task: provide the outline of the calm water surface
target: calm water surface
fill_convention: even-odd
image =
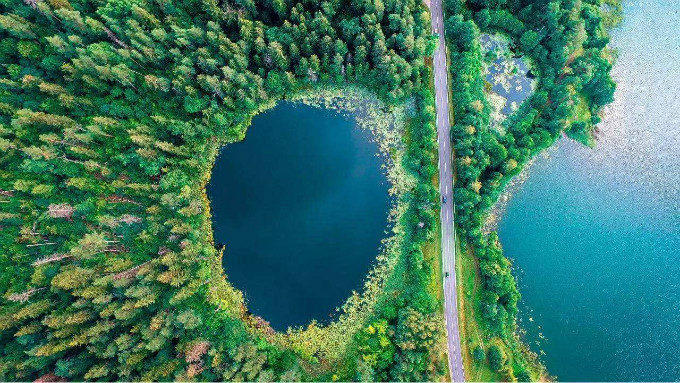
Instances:
[[[386,229],[389,206],[388,185],[376,144],[370,141],[370,133],[360,130],[354,121],[333,111],[299,104],[281,103],[274,108],[255,117],[244,141],[227,146],[218,157],[208,189],[213,217],[215,241],[226,245],[223,263],[229,282],[244,292],[249,310],[269,321],[276,330],[284,330],[289,326],[305,325],[314,319],[324,322],[362,283],[378,253]]]
[[[507,255],[514,259],[522,295],[521,320],[528,341],[536,352],[546,352],[543,358],[550,372],[563,381],[577,381],[680,380],[680,64],[680,2],[668,0],[624,1],[626,21],[613,36],[621,57],[613,72],[619,84],[615,103],[607,110],[596,149],[592,150],[564,139],[531,169],[529,179],[515,193],[499,226],[499,233]]]

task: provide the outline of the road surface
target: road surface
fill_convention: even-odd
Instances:
[[[453,188],[449,112],[449,89],[447,76],[448,72],[444,33],[444,18],[442,4],[442,0],[431,0],[430,6],[432,27],[433,32],[439,35],[438,47],[435,52],[433,61],[436,111],[438,138],[440,194],[447,202],[441,204],[441,220],[442,234],[441,238],[442,254],[442,266],[445,276],[443,281],[444,297],[444,307],[448,349],[448,363],[452,382],[464,382],[464,375],[461,352],[458,322],[457,289],[456,285],[453,198]]]

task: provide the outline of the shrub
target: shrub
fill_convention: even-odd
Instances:
[[[485,354],[483,348],[482,349],[481,345],[478,345],[473,349],[472,354],[472,355],[475,361],[480,362],[482,362],[485,358]]]
[[[501,371],[504,367],[507,362],[507,357],[504,350],[499,345],[495,344],[490,347],[487,355],[490,367],[496,371]]]

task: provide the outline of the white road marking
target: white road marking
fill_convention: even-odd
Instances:
[[[455,214],[452,218],[453,199],[448,192],[448,187],[451,183],[451,174],[448,170],[448,164],[450,160],[452,151],[450,147],[448,106],[449,100],[448,94],[447,61],[445,46],[445,26],[443,22],[442,0],[433,0],[430,8],[432,17],[431,24],[433,30],[439,33],[439,39],[434,58],[434,73],[436,118],[438,137],[439,159],[438,164],[441,183],[440,188],[443,196],[450,197],[451,201],[447,204],[441,204],[440,215],[442,219],[442,264],[443,270],[453,274],[448,278],[444,277],[443,285],[445,298],[444,302],[448,352],[448,363],[452,381],[464,381],[462,365],[457,321],[456,286],[455,271],[455,249],[453,241],[453,222]],[[442,161],[444,166],[442,170]]]

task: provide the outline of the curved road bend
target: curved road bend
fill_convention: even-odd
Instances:
[[[443,283],[444,295],[444,307],[448,349],[448,363],[452,382],[465,382],[464,376],[458,324],[457,288],[456,283],[453,199],[453,182],[451,164],[451,150],[448,89],[449,89],[447,77],[448,70],[444,34],[444,18],[442,4],[442,0],[431,0],[430,6],[432,30],[439,35],[438,46],[433,57],[435,98],[438,137],[440,194],[447,202],[441,204],[441,220],[442,234],[441,238],[442,256],[442,266],[444,273],[448,273],[449,277],[444,277]]]

